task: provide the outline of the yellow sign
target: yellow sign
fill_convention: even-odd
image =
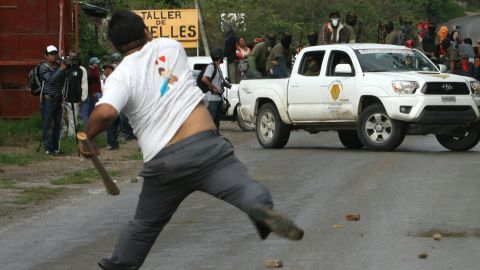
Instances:
[[[335,102],[338,99],[340,92],[341,89],[339,84],[335,83],[331,86],[331,87],[330,91],[331,95]]]
[[[154,38],[162,37],[174,39],[182,43],[185,48],[195,48],[198,40],[199,31],[198,22],[198,14],[196,9],[187,9],[173,10],[134,10],[135,13],[142,17],[147,27],[152,34]]]

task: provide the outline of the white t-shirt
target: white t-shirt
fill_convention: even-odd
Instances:
[[[223,90],[221,85],[222,83],[222,76],[220,68],[217,67],[217,71],[214,78],[212,78],[213,72],[214,74],[214,68],[215,70],[214,64],[209,64],[206,68],[203,76],[205,76],[209,78],[214,86],[221,91]],[[221,96],[217,95],[215,95],[210,91],[207,92],[207,97],[208,101],[220,101],[222,100]]]
[[[206,97],[197,86],[187,62],[187,56],[181,44],[175,40],[164,38],[159,38],[145,44],[141,50],[127,56],[123,60],[108,78],[105,83],[103,94],[97,105],[105,103],[112,105],[118,112],[123,111],[129,119],[142,151],[144,162],[151,160],[157,153],[161,151],[172,138],[197,105]],[[165,75],[169,70],[172,75],[169,82]]]

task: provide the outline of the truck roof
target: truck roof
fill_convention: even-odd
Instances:
[[[389,44],[367,43],[344,43],[346,44],[341,44],[321,45],[313,46],[305,48],[306,51],[323,49],[327,49],[346,48],[344,47],[350,48],[354,50],[363,49],[411,49],[404,46],[394,45]]]

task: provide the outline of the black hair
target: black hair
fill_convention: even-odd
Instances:
[[[130,50],[143,45],[146,43],[145,33],[144,31],[146,28],[145,24],[142,18],[133,12],[128,10],[119,10],[114,13],[111,18],[108,24],[108,36],[110,40],[114,46],[119,52],[124,53]]]
[[[472,45],[473,43],[471,38],[467,37],[468,38],[464,38],[463,41],[463,42],[467,44]]]

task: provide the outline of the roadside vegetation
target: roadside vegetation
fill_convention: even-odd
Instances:
[[[42,126],[40,114],[34,114],[31,118],[25,119],[12,120],[10,119],[0,119],[0,147],[20,147],[20,150],[12,152],[8,151],[0,152],[0,166],[5,165],[17,165],[22,166],[30,164],[33,162],[52,160],[52,156],[45,155],[42,146],[38,152],[36,151],[42,139]],[[77,152],[77,143],[74,137],[70,137],[62,136],[60,147],[61,151],[66,155],[75,155]],[[97,137],[97,146],[101,148],[107,146],[106,135],[102,134]],[[83,130],[83,127],[79,127],[79,130]]]
[[[291,31],[294,37],[291,47],[294,48],[301,44],[307,44],[306,34],[310,31],[319,31],[321,25],[328,20],[328,15],[331,11],[340,10],[342,22],[347,12],[354,11],[363,25],[364,33],[362,42],[377,42],[379,22],[384,24],[390,20],[394,22],[396,29],[400,28],[399,22],[400,18],[408,18],[415,22],[428,20],[438,25],[457,17],[464,16],[466,11],[472,12],[480,9],[480,2],[476,0],[466,0],[462,1],[450,0],[398,0],[394,1],[374,0],[360,0],[356,1],[344,0],[329,1],[303,0],[292,1],[288,0],[252,0],[238,1],[216,0],[198,0],[201,7],[208,41],[210,47],[224,47],[223,33],[221,26],[221,14],[231,14],[244,15],[244,20],[237,29],[236,35],[245,37],[248,42],[261,35],[265,36],[270,32]],[[85,0],[84,2],[100,6],[113,12],[117,9],[172,9],[195,8],[194,0],[138,0],[134,1],[126,0],[111,1],[95,0]],[[96,56],[105,61],[110,61],[109,56],[112,52],[108,42],[104,36],[95,37],[95,27],[85,15],[81,14],[81,21],[80,45],[84,63],[92,56]],[[196,55],[196,49],[187,49],[188,55]],[[200,55],[204,55],[203,46],[199,46]]]

